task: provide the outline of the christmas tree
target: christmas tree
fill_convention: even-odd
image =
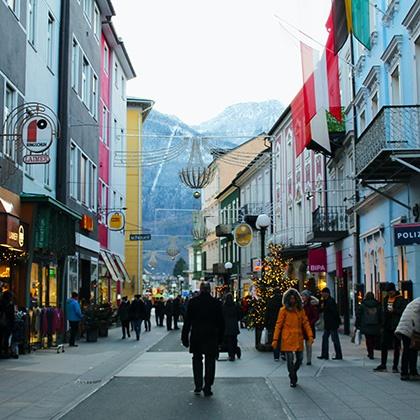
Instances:
[[[256,297],[253,299],[249,316],[249,328],[264,328],[266,310],[268,301],[273,295],[277,288],[282,295],[288,289],[297,285],[297,280],[289,277],[287,273],[289,264],[291,264],[291,260],[284,257],[283,252],[283,246],[276,244],[270,244],[268,256],[263,260],[261,276],[253,278],[253,283],[256,290]]]

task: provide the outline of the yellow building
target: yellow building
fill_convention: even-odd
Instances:
[[[134,240],[130,240],[130,236],[143,233],[142,218],[142,147],[143,125],[148,115],[154,104],[155,101],[129,97],[127,101],[126,166],[127,164],[126,179],[126,208],[125,251],[125,257],[127,270],[132,281],[132,286],[124,290],[125,295],[132,297],[134,294],[143,292],[143,241]]]

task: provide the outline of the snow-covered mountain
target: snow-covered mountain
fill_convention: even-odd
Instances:
[[[149,257],[148,250],[158,250],[158,265],[155,271],[171,273],[174,262],[164,253],[168,247],[171,236],[177,236],[177,245],[184,259],[188,261],[186,247],[193,240],[190,236],[192,219],[190,209],[200,209],[200,201],[193,198],[193,191],[181,183],[178,176],[178,171],[187,164],[190,150],[186,147],[182,153],[171,159],[157,159],[156,156],[165,156],[166,151],[172,150],[182,143],[184,137],[206,136],[222,136],[212,142],[214,146],[225,148],[232,148],[254,136],[270,129],[282,112],[282,105],[277,101],[266,101],[259,103],[244,103],[230,106],[218,116],[195,127],[189,126],[176,117],[164,114],[154,110],[150,114],[145,123],[143,133],[143,145],[144,159],[156,160],[158,164],[143,167],[143,226],[151,231],[153,240],[145,242],[145,266]]]
[[[225,136],[233,142],[237,144],[243,143],[246,139],[258,134],[268,131],[273,125],[280,115],[284,108],[278,100],[269,100],[262,102],[251,102],[235,104],[226,108],[222,113],[211,119],[196,126],[193,126],[193,129],[204,135],[218,135]]]

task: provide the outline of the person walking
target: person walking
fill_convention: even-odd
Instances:
[[[338,307],[335,301],[331,296],[329,288],[324,288],[321,292],[322,298],[320,304],[320,310],[323,314],[324,324],[324,331],[322,339],[322,348],[321,355],[317,358],[328,360],[329,358],[329,337],[331,336],[334,345],[335,353],[335,357],[331,358],[334,360],[343,360],[342,351],[338,333],[338,329],[341,322],[338,310]]]
[[[163,326],[164,312],[165,310],[164,305],[163,298],[157,298],[154,305],[155,311],[155,315],[156,325],[157,327],[161,327]]]
[[[303,308],[308,319],[313,335],[314,340],[316,336],[316,332],[315,325],[319,318],[319,313],[318,308],[319,300],[313,296],[310,290],[305,290],[301,293],[303,304]],[[311,365],[312,357],[312,344],[311,340],[307,337],[305,337],[306,357],[307,362],[306,363],[308,366]]]
[[[122,332],[122,339],[126,339],[126,333],[129,338],[131,337],[130,332],[130,304],[128,301],[128,297],[124,295],[121,302],[117,313],[121,322]]]
[[[213,395],[211,388],[213,386],[215,375],[216,360],[218,353],[218,347],[222,342],[224,334],[224,322],[221,303],[210,295],[210,284],[202,282],[200,286],[200,292],[198,296],[191,299],[189,302],[181,336],[182,343],[185,347],[189,348],[189,352],[193,354],[192,362],[195,387],[194,393],[198,395],[203,391],[205,396],[209,396]],[[205,358],[204,377],[204,388],[203,385],[203,354]]]
[[[174,311],[174,307],[173,300],[172,298],[169,298],[166,303],[165,306],[166,323],[167,329],[168,331],[172,330],[172,323]]]
[[[367,350],[369,359],[374,359],[374,353],[375,343],[380,333],[382,321],[382,311],[380,303],[375,298],[373,292],[367,292],[357,311],[356,316],[355,328],[359,330],[365,337]]]
[[[69,322],[70,328],[70,332],[69,347],[77,347],[76,341],[76,337],[79,330],[79,324],[83,317],[82,314],[80,304],[78,300],[78,292],[72,292],[72,296],[68,299],[66,305],[67,319]]]
[[[268,300],[267,307],[265,317],[265,325],[267,329],[268,341],[270,344],[273,340],[274,332],[278,315],[282,305],[282,298],[281,293],[279,289],[275,289],[272,297]],[[273,348],[273,355],[275,361],[279,361],[280,355],[280,350],[277,346],[277,348]]]
[[[145,319],[146,313],[145,304],[141,299],[141,295],[137,294],[136,293],[135,297],[130,306],[130,318],[132,321],[134,329],[136,336],[136,340],[139,341],[140,340],[141,328],[142,321]]]
[[[399,336],[395,335],[395,331],[400,321],[403,312],[407,305],[406,301],[397,291],[394,283],[388,282],[385,290],[387,294],[383,302],[383,317],[381,343],[381,363],[373,370],[378,372],[387,371],[388,348],[393,348],[394,350],[392,370],[394,374],[399,372],[398,368],[400,355],[401,344],[401,340]]]
[[[415,379],[419,377],[419,374],[417,369],[418,349],[411,347],[411,338],[414,332],[420,333],[420,297],[415,299],[407,305],[401,317],[398,325],[394,333],[401,338],[403,347],[401,366],[401,380]]]
[[[145,328],[146,332],[150,332],[151,330],[151,320],[150,322],[152,308],[153,306],[150,300],[146,297],[144,297],[145,311],[145,321],[144,319],[145,324]]]
[[[281,344],[281,351],[285,353],[286,357],[291,387],[296,387],[298,380],[297,373],[303,361],[304,336],[312,345],[313,339],[312,331],[304,310],[301,297],[299,293],[296,289],[290,288],[284,293],[283,300],[283,306],[280,310],[276,323],[272,344],[273,349],[277,347],[280,338]]]
[[[15,312],[12,293],[9,291],[5,291],[0,298],[0,358],[9,358],[10,354],[9,343],[15,321]]]
[[[181,297],[178,295],[173,301],[173,316],[174,330],[178,330],[179,329],[178,324],[179,318],[181,314]]]
[[[237,337],[240,333],[238,325],[239,320],[240,316],[238,308],[233,299],[232,294],[228,293],[225,298],[225,301],[222,308],[223,315],[225,328],[224,333],[224,340],[225,340],[230,361],[235,361],[235,355],[238,356],[238,360],[241,356],[241,352],[238,346],[238,342]]]

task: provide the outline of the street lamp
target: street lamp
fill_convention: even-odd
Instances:
[[[267,228],[269,227],[271,222],[270,217],[266,214],[261,214],[257,217],[256,224],[255,222],[256,228],[260,231],[261,243],[261,280],[262,286],[264,283],[264,269],[263,262],[265,258],[265,236]],[[261,341],[262,329],[257,327],[255,329],[255,345],[258,350]]]
[[[232,262],[229,261],[224,264],[224,267],[226,271],[226,283],[228,287],[229,293],[230,291],[230,284],[231,270],[233,266]]]

